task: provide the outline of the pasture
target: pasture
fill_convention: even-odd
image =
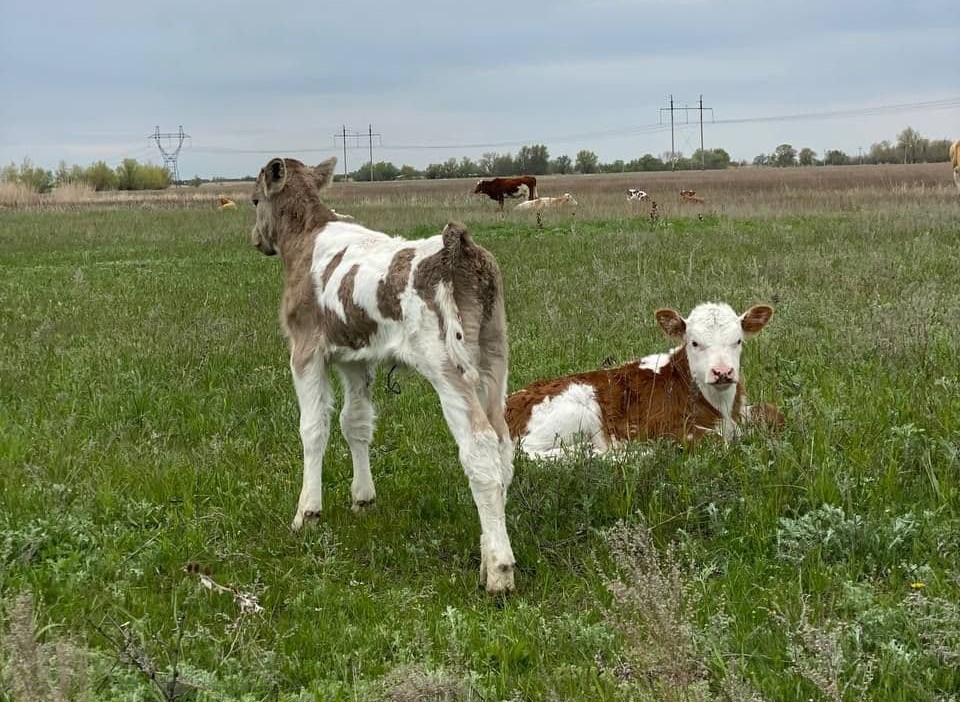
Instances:
[[[574,194],[577,217],[548,213],[544,226],[471,193],[473,181],[333,185],[328,203],[373,228],[413,237],[433,235],[455,218],[498,257],[504,276],[511,349],[510,390],[538,378],[600,367],[670,348],[652,315],[658,306],[688,310],[703,300],[724,300],[740,311],[764,301],[777,310],[768,327],[744,349],[742,368],[750,400],[778,403],[788,420],[782,435],[751,434],[729,447],[708,442],[686,451],[666,441],[612,460],[577,456],[539,464],[518,457],[506,519],[517,562],[517,593],[494,600],[477,587],[479,525],[471,496],[432,390],[416,375],[382,368],[374,390],[379,417],[371,457],[379,504],[363,515],[350,511],[350,453],[335,427],[326,459],[323,520],[297,535],[289,531],[302,475],[296,404],[278,320],[281,268],[248,245],[254,210],[240,189],[236,209],[217,212],[211,200],[73,203],[0,211],[0,587],[2,699],[391,700],[955,700],[960,693],[960,491],[960,203],[947,164],[538,178],[540,195]],[[626,202],[627,187],[643,187],[659,205],[655,222],[646,203]],[[704,205],[680,205],[677,192],[694,187]]]

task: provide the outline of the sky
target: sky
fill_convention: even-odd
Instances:
[[[516,152],[525,144],[546,144],[551,158],[589,148],[606,162],[670,150],[668,103],[694,107],[702,94],[705,107],[704,146],[725,148],[734,158],[748,160],[785,142],[821,153],[834,147],[853,154],[910,126],[931,139],[960,138],[960,21],[956,0],[921,0],[912,4],[887,0],[556,0],[541,2],[379,0],[291,3],[284,0],[138,3],[133,0],[0,0],[0,164],[29,159],[52,170],[60,160],[86,165],[100,158],[115,166],[125,157],[162,164],[158,148],[147,136],[155,131],[189,133],[179,157],[180,177],[236,177],[255,173],[274,155],[292,156],[313,163],[336,154],[343,161],[341,128],[364,135],[348,141],[347,166],[352,171],[369,160],[366,132],[375,131],[374,159],[418,167],[464,156],[478,159],[484,152]],[[699,145],[698,113],[677,114],[676,148],[689,156]],[[761,121],[755,119],[841,111],[847,115]]]

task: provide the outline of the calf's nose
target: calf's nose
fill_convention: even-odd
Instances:
[[[710,382],[717,384],[727,384],[736,382],[736,373],[733,367],[728,365],[719,365],[711,368],[710,375]]]

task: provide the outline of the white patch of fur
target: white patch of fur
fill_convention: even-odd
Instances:
[[[602,453],[607,450],[608,444],[603,431],[601,409],[597,401],[595,389],[590,385],[575,383],[556,396],[546,398],[533,408],[519,448],[530,458],[548,458],[560,456],[585,444],[593,452]]]
[[[650,370],[658,374],[670,361],[672,357],[681,347],[679,347],[668,353],[660,353],[648,355],[643,357],[637,361],[638,368],[642,370]]]
[[[735,419],[732,415],[744,336],[740,318],[729,305],[722,303],[704,303],[696,307],[685,321],[687,326],[684,338],[691,374],[702,395],[721,415],[721,432],[726,439],[734,438],[738,431]],[[716,385],[710,382],[711,369],[721,369],[732,368],[732,377],[735,382],[727,385]]]

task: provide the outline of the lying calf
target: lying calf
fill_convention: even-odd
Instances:
[[[746,406],[739,366],[743,340],[756,334],[771,320],[773,308],[758,304],[739,316],[727,304],[705,303],[696,307],[686,319],[673,309],[657,309],[656,319],[667,335],[683,343],[666,354],[654,354],[614,368],[537,381],[507,397],[506,418],[512,438],[529,458],[559,457],[567,449],[583,443],[595,453],[603,453],[623,442],[669,436],[687,444],[709,434],[718,434],[729,440],[739,433],[738,421],[782,426],[783,418],[773,405]]]

